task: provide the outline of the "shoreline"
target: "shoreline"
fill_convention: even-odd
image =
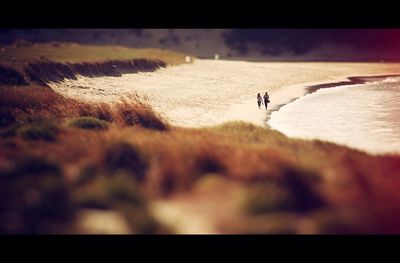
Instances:
[[[392,77],[400,77],[400,74],[386,74],[384,75],[379,75],[357,76],[352,76],[346,77],[346,81],[342,78],[329,82],[316,82],[306,83],[290,86],[288,86],[293,88],[295,87],[304,89],[304,93],[302,96],[290,99],[288,102],[279,104],[275,106],[270,110],[269,109],[265,120],[267,127],[272,128],[268,123],[273,113],[279,111],[282,107],[295,101],[309,94],[311,94],[321,89],[329,88],[333,88],[341,86],[346,86],[362,84],[366,83],[370,81],[381,79]],[[281,88],[284,89],[286,88]]]
[[[320,89],[326,89],[311,96],[302,96],[280,107],[268,115],[268,127],[282,133],[288,137],[294,139],[317,140],[328,142],[365,152],[371,155],[400,155],[397,144],[398,140],[395,124],[386,123],[375,121],[374,115],[369,114],[363,108],[367,103],[368,97],[371,96],[371,92],[379,92],[383,102],[387,96],[389,102],[395,99],[396,94],[384,95],[387,86],[383,84],[387,82],[392,82],[397,86],[399,74],[393,74],[391,75],[380,75],[347,77],[348,81],[343,81],[311,85],[304,86],[307,95],[314,93]],[[375,112],[386,114],[386,104],[371,105],[371,109]],[[390,114],[397,112],[396,108],[390,108]],[[315,95],[324,102],[316,102]],[[350,101],[340,106],[343,100]],[[358,116],[359,119],[351,119],[351,116]],[[285,108],[281,108],[286,105],[291,105]],[[357,121],[357,125],[352,124]],[[388,130],[392,133],[387,134]],[[309,114],[309,117],[303,118]],[[301,101],[296,101],[301,98]]]
[[[135,93],[148,100],[151,106],[165,117],[174,125],[195,128],[207,127],[220,124],[229,121],[244,121],[263,127],[268,126],[269,115],[278,110],[283,106],[301,97],[310,92],[307,87],[340,82],[349,84],[349,76],[357,76],[365,74],[369,77],[381,76],[384,74],[390,76],[400,73],[400,64],[389,65],[369,64],[311,63],[262,63],[204,60],[198,59],[193,63],[164,68],[152,73],[124,74],[118,78],[112,77],[89,78],[85,77],[79,77],[75,80],[66,80],[60,83],[50,83],[51,88],[61,94],[90,102],[104,102],[112,104],[127,95]],[[260,109],[256,106],[255,95],[260,92],[264,94],[265,90],[269,93],[272,99],[268,110]]]

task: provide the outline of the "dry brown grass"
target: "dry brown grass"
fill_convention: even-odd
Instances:
[[[66,98],[45,87],[30,87],[3,87],[0,91],[0,105],[2,115],[7,116],[11,114],[17,120],[21,121],[27,116],[31,116],[49,118],[56,118],[60,120],[82,116],[94,117],[104,121],[113,122],[120,126],[128,126],[139,125],[146,128],[164,131],[169,129],[169,127],[159,114],[156,113],[148,104],[144,102],[136,95],[130,96],[113,105],[102,103],[92,104],[70,98]]]
[[[112,60],[127,60],[138,59],[161,60],[170,65],[184,63],[186,55],[181,53],[155,49],[142,49],[130,48],[119,46],[103,46],[85,45],[70,43],[44,43],[42,44],[34,44],[18,46],[16,45],[3,47],[4,51],[0,53],[0,61],[4,64],[20,71],[22,70],[25,64],[39,62],[47,62],[51,61],[61,63],[81,63],[85,62],[90,63],[99,63]]]
[[[49,43],[41,44],[23,43],[15,45],[3,47],[0,56],[0,86],[11,85],[25,86],[31,84],[45,86],[50,82],[57,82],[67,79],[75,79],[79,75],[90,77],[105,76],[120,76],[126,73],[151,72],[163,67],[185,63],[186,54],[176,52],[153,49],[136,49],[117,46],[98,46],[82,45],[70,43]]]
[[[138,124],[146,128],[163,131],[168,130],[168,126],[163,118],[150,107],[148,103],[144,102],[138,95],[133,95],[128,97],[115,105],[115,110],[116,112],[115,117],[116,121],[122,125],[126,125],[130,126]]]
[[[317,233],[400,233],[398,210],[400,206],[400,196],[397,190],[400,186],[400,158],[396,156],[373,156],[333,144],[317,141],[307,141],[290,139],[275,131],[240,122],[234,122],[206,129],[189,129],[170,126],[143,101],[135,95],[115,105],[91,104],[65,98],[45,88],[9,88],[0,90],[0,104],[3,112],[11,113],[16,123],[26,123],[26,119],[39,117],[45,120],[54,120],[59,130],[56,141],[36,141],[26,140],[17,133],[0,141],[1,173],[17,172],[16,178],[24,178],[27,171],[13,171],[20,159],[31,155],[56,164],[60,169],[60,176],[65,179],[68,193],[76,210],[86,206],[88,198],[124,214],[129,219],[141,212],[140,218],[149,218],[145,203],[131,208],[125,200],[132,198],[128,191],[135,191],[150,203],[154,199],[164,199],[180,193],[192,193],[199,181],[210,176],[221,178],[239,185],[249,193],[242,197],[244,204],[240,215],[231,215],[241,223],[229,231],[256,232],[272,232],[270,224],[287,229],[293,218],[306,218],[317,224]],[[80,116],[92,116],[109,122],[107,130],[82,130],[65,125],[67,120]],[[221,210],[225,203],[235,201],[224,199],[222,194]],[[135,220],[131,219],[132,228],[140,229]],[[82,194],[91,189],[91,184],[96,185],[90,192],[90,196]],[[107,185],[115,183],[113,190],[107,191]],[[154,225],[148,230],[137,231],[157,231]],[[280,218],[275,222],[269,222],[273,218]],[[14,124],[7,124],[2,130]]]

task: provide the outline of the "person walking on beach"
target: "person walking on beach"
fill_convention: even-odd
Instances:
[[[266,91],[264,96],[263,96],[265,108],[267,109],[268,105],[269,102],[270,104],[269,96],[267,92]]]
[[[262,101],[263,101],[261,96],[259,92],[257,95],[257,99],[258,107],[261,108]]]

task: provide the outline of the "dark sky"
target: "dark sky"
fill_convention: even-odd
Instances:
[[[280,60],[317,60],[378,61],[382,60],[389,61],[393,60],[400,61],[400,29],[0,29],[0,44],[11,44],[17,39],[24,39],[34,42],[65,41],[89,44],[115,44],[133,47],[148,47],[172,49],[178,51],[187,52],[200,57],[211,57],[217,52],[222,58],[241,59]]]

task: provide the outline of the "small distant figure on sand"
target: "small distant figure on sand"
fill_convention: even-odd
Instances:
[[[219,60],[219,54],[215,54],[214,57],[215,60]]]
[[[270,104],[269,96],[267,92],[265,92],[264,96],[263,96],[265,108],[267,109],[268,105],[269,102]]]
[[[190,56],[186,56],[185,58],[185,62],[188,63],[192,62],[191,61],[191,57]]]
[[[257,103],[260,110],[261,108],[262,103],[263,105],[263,100],[259,92],[257,95]]]

